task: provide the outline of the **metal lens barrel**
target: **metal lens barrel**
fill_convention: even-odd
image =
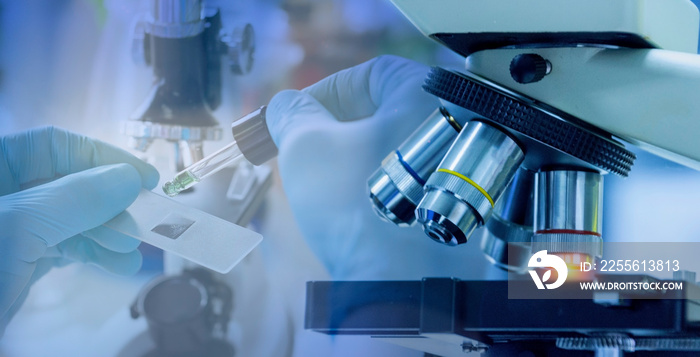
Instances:
[[[585,254],[591,258],[602,256],[602,212],[603,178],[601,174],[593,172],[569,170],[540,171],[536,177],[535,204],[535,222],[532,251],[546,250],[550,253],[562,253]]]
[[[534,209],[534,191],[535,173],[521,166],[512,182],[498,201],[491,216],[485,224],[484,236],[481,242],[481,248],[488,260],[498,267],[506,270],[521,273],[527,270],[528,262],[531,256],[531,242],[533,233]]]
[[[425,185],[425,193],[416,210],[417,221],[422,224],[426,234],[436,241],[450,245],[465,244],[476,227],[483,225],[497,201],[513,178],[524,157],[523,151],[513,139],[492,125],[482,122],[473,120],[466,125]]]
[[[400,146],[396,151],[388,155],[383,161],[381,167],[374,172],[368,181],[371,201],[376,212],[381,218],[401,226],[408,226],[416,222],[414,213],[416,206],[423,196],[423,186],[430,175],[435,169],[457,135],[461,127],[444,108],[438,108]]]

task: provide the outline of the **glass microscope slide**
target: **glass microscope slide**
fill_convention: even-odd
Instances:
[[[182,257],[219,273],[227,273],[262,241],[262,236],[258,233],[146,190],[142,189],[135,202],[123,212],[103,225],[106,227]]]

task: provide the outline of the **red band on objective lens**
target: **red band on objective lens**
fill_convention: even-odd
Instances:
[[[548,229],[546,230],[541,230],[534,233],[537,234],[565,234],[588,235],[592,235],[600,237],[603,236],[599,233],[591,231],[576,230],[568,229]]]

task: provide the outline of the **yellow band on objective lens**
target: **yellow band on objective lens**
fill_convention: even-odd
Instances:
[[[495,205],[493,200],[486,190],[481,187],[476,183],[467,177],[457,172],[450,170],[441,168],[436,171],[447,173],[458,177],[475,187],[478,190],[487,198],[493,208]]]

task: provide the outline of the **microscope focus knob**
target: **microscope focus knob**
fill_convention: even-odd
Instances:
[[[512,78],[517,82],[523,84],[534,83],[539,81],[551,72],[551,63],[540,55],[529,53],[527,54],[520,54],[514,57],[510,64],[510,73]]]
[[[243,75],[249,73],[252,69],[256,44],[255,43],[255,34],[253,28],[250,24],[246,24],[245,26],[235,29],[232,34],[222,34],[222,42],[227,45],[228,51],[228,63],[233,73],[239,75]]]

